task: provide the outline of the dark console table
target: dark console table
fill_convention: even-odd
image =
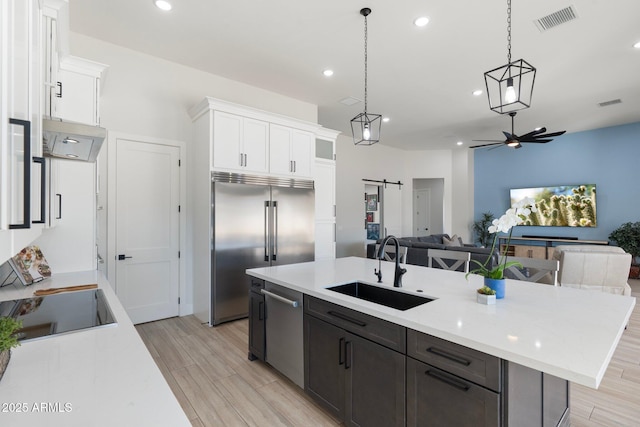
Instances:
[[[559,237],[534,237],[512,236],[510,241],[537,242],[544,242],[545,244],[544,255],[535,249],[542,249],[542,246],[518,245],[511,244],[507,255],[516,256],[523,256],[533,258],[549,258],[553,255],[549,248],[552,248],[556,242],[565,243],[601,245],[608,245],[609,241],[595,240],[583,240]],[[507,243],[508,237],[499,237],[500,248],[503,248]]]

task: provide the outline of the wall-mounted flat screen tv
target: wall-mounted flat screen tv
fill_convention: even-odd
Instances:
[[[530,188],[510,189],[511,206],[526,197],[532,198],[536,202],[537,212],[532,212],[525,220],[523,225],[538,226],[592,227],[596,227],[596,184],[582,184],[578,185],[566,185]]]

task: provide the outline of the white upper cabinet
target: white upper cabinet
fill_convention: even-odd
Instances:
[[[2,98],[0,105],[0,263],[4,261],[30,243],[41,233],[41,184],[44,170],[39,162],[42,151],[41,134],[40,83],[41,79],[40,32],[39,20],[40,12],[38,0],[0,0],[0,91]]]
[[[212,164],[214,169],[223,170],[262,173],[267,173],[269,168],[268,161],[269,139],[268,131],[269,127],[268,122],[261,121],[219,111],[215,111],[213,129],[213,155]]]
[[[68,3],[63,0],[45,0],[42,21],[42,32],[44,99],[44,115],[69,121],[96,126],[100,124],[99,102],[101,81],[107,66],[96,62],[68,55],[66,44],[68,29]]]
[[[313,179],[313,163],[315,150],[314,141],[314,135],[310,132],[303,131],[283,126],[270,124],[270,172],[274,174],[300,177]]]

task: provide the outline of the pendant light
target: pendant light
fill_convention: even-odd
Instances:
[[[371,8],[364,8],[360,10],[360,14],[364,16],[364,112],[359,114],[351,120],[351,125],[354,143],[356,145],[372,145],[379,142],[382,118],[381,114],[375,114],[367,112],[367,70],[368,61],[367,50],[368,34],[367,21],[367,17],[371,12]]]
[[[530,107],[533,88],[535,80],[536,68],[526,61],[522,59],[511,62],[511,0],[507,0],[507,64],[484,73],[486,86],[490,109],[500,114],[506,114]]]

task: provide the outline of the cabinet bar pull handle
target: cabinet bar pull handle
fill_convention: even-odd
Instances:
[[[246,168],[247,164],[247,155],[245,152],[244,157],[244,165]]]
[[[34,163],[39,163],[41,168],[40,185],[40,219],[32,221],[32,223],[44,224],[46,219],[46,169],[46,165],[44,157],[34,157],[32,158]]]
[[[430,347],[425,351],[447,359],[454,362],[468,367],[471,363],[471,361],[455,355],[443,350],[434,347]]]
[[[258,320],[264,320],[264,302],[262,301],[259,302],[258,313]]]
[[[292,307],[297,308],[299,305],[298,301],[288,299],[264,289],[262,289],[261,292],[262,294],[273,298],[279,301],[292,306]]]
[[[464,391],[468,391],[470,387],[465,383],[464,383],[437,371],[433,371],[427,370],[429,371],[425,371],[425,374],[431,377],[447,384]]]
[[[339,312],[332,311],[328,311],[327,314],[357,325],[363,327],[364,327],[368,324],[359,320],[346,315]]]
[[[27,229],[31,227],[31,160],[31,123],[32,122],[18,119],[10,118],[8,122],[12,125],[23,126],[23,157],[24,161],[23,172],[23,199],[23,222],[19,224],[10,224],[9,229]]]
[[[264,261],[267,262],[269,261],[269,238],[268,236],[269,232],[268,215],[269,205],[269,201],[265,201],[264,218]]]
[[[345,345],[345,369],[349,369],[351,366],[351,354],[352,356],[351,347],[351,342],[346,340]]]
[[[344,363],[344,348],[345,338],[340,338],[339,341],[339,365],[343,365]]]
[[[241,152],[239,155],[240,166],[242,167],[243,165],[243,155]]]
[[[58,216],[54,219],[61,219],[62,217],[62,194],[58,193],[56,193],[56,195],[58,198]]]

